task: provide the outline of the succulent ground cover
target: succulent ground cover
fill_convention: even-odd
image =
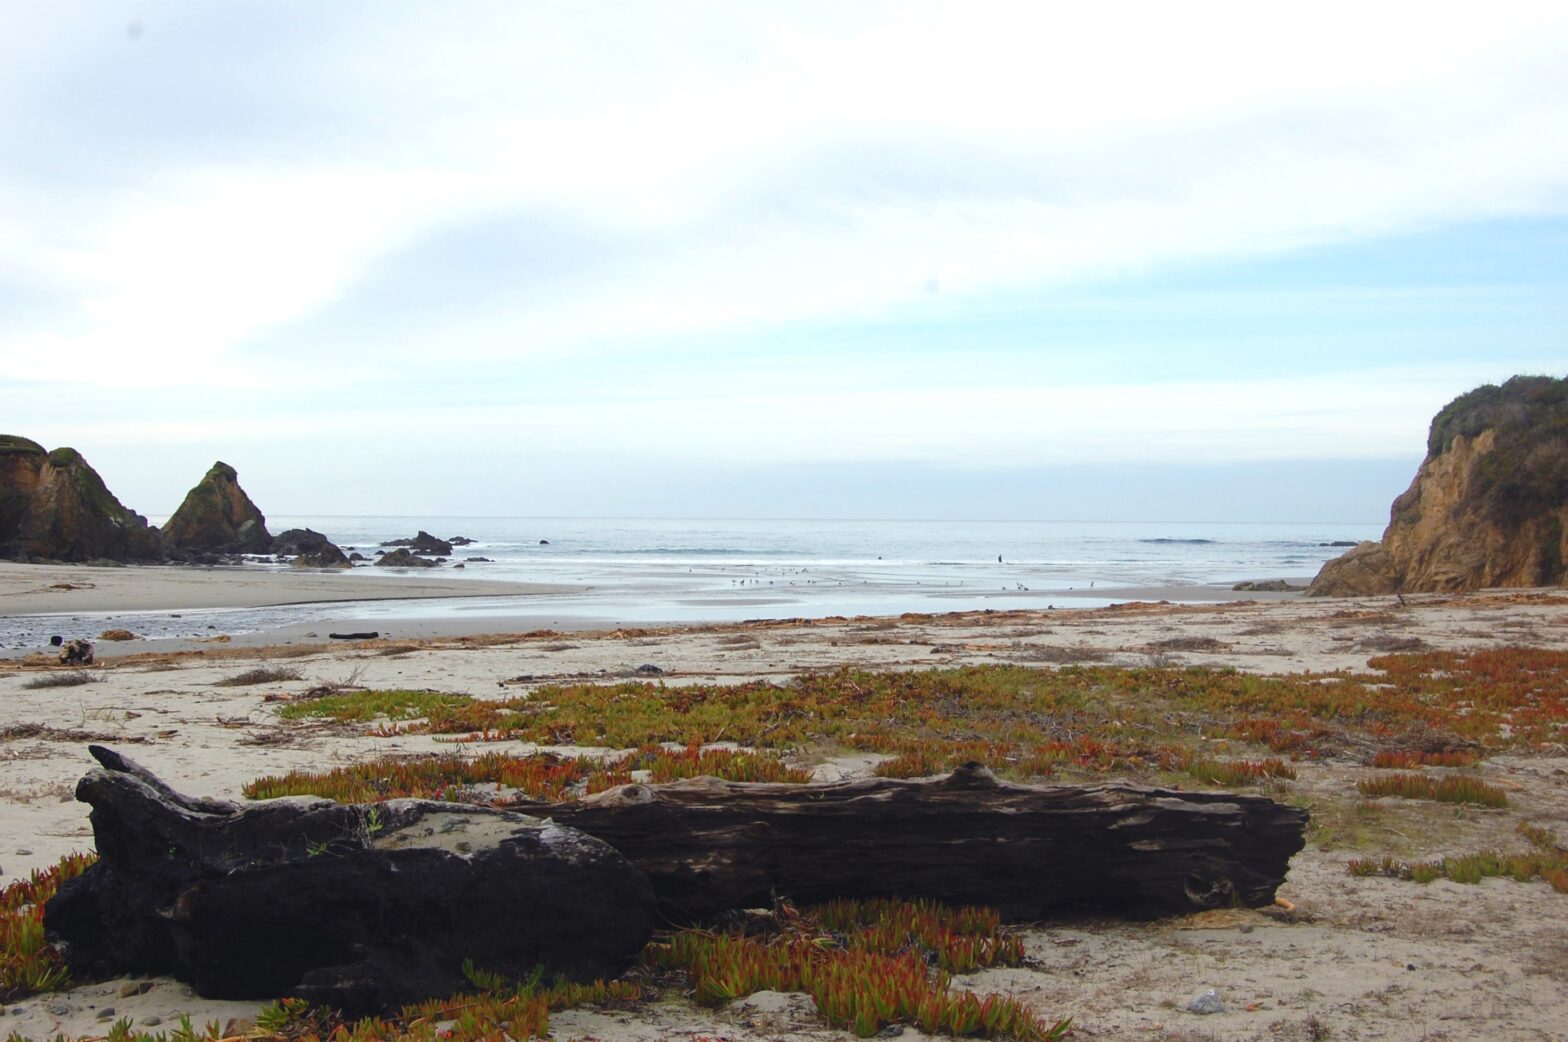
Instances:
[[[97,858],[91,854],[72,854],[45,871],[31,873],[30,877],[0,889],[0,1004],[33,993],[55,990],[69,982],[69,972],[56,952],[44,940],[43,908],[62,883],[86,870]]]
[[[516,756],[491,751],[472,758],[454,754],[430,757],[385,757],[323,772],[300,771],[257,779],[244,787],[243,794],[253,800],[296,795],[317,795],[349,804],[413,797],[501,807],[526,800],[558,800],[631,782],[635,771],[647,772],[648,780],[657,783],[707,775],[743,782],[807,782],[811,776],[808,770],[790,766],[769,752],[693,747],[677,750],[648,746],[612,758],[573,757],[547,752]]]
[[[1568,848],[1564,848],[1550,831],[1521,822],[1517,832],[1528,841],[1530,849],[1522,852],[1506,853],[1493,850],[1429,861],[1403,861],[1392,857],[1352,859],[1348,865],[1351,874],[1358,876],[1383,876],[1423,883],[1442,878],[1458,883],[1475,884],[1486,878],[1505,877],[1523,883],[1542,879],[1558,892],[1568,894]]]
[[[1048,1022],[1014,998],[951,988],[951,973],[1023,963],[1022,940],[1002,928],[994,910],[970,908],[950,909],[924,902],[845,901],[799,912],[784,904],[775,912],[776,928],[767,934],[686,930],[650,945],[644,956],[645,965],[684,972],[694,1001],[716,1006],[762,990],[807,992],[828,1024],[870,1038],[891,1023],[911,1023],[929,1034],[1012,1038],[1029,1042],[1063,1038],[1071,1024],[1066,1019]]]
[[[1463,653],[1432,651],[1371,658],[1373,672],[1260,676],[1227,669],[979,666],[945,670],[876,672],[850,669],[804,675],[788,683],[554,685],[502,700],[429,692],[356,691],[283,704],[279,716],[362,723],[374,734],[431,734],[459,744],[519,740],[543,744],[638,748],[673,742],[694,749],[721,740],[789,756],[806,749],[831,746],[887,754],[877,773],[904,778],[939,773],[971,759],[1018,778],[1166,772],[1226,786],[1291,777],[1290,760],[1345,758],[1392,767],[1469,766],[1491,752],[1544,748],[1568,740],[1568,653],[1520,647]],[[1216,756],[1231,744],[1260,752],[1255,759]]]

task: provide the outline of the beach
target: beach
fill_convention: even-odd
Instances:
[[[189,650],[152,650],[138,641],[123,642],[76,687],[33,687],[62,670],[42,651],[0,663],[0,695],[6,706],[0,765],[0,875],[13,880],[92,843],[85,807],[72,799],[73,784],[91,766],[85,744],[104,743],[143,763],[180,791],[236,800],[247,781],[296,769],[320,770],[384,756],[454,752],[438,734],[376,736],[359,726],[279,719],[277,707],[316,687],[428,689],[487,698],[516,696],[548,685],[650,678],[669,685],[773,681],[842,668],[900,670],[992,666],[1235,670],[1263,675],[1368,671],[1369,661],[1389,652],[1517,646],[1568,650],[1568,598],[1560,591],[1496,591],[1471,595],[1182,604],[1131,601],[1102,607],[541,631],[440,633],[348,642],[294,639],[252,647],[217,641]],[[1474,886],[1349,877],[1343,840],[1319,837],[1295,858],[1281,894],[1293,911],[1214,913],[1148,924],[1096,919],[1030,926],[1026,968],[986,971],[964,985],[1013,994],[1078,1024],[1081,1037],[1221,1038],[1306,1037],[1315,1023],[1344,1038],[1542,1038],[1568,1020],[1568,991],[1562,987],[1568,900],[1544,885],[1493,879]],[[763,994],[714,1011],[671,1000],[627,1012],[562,1011],[550,1019],[556,1038],[833,1037],[796,998]],[[171,570],[6,566],[0,575],[32,607],[86,591],[50,589],[86,582],[129,605],[175,608],[183,597],[254,599],[320,597],[349,577],[288,574],[241,583]],[[13,1002],[0,1026],[33,1037],[101,1035],[103,1009],[152,1025],[188,1012],[197,1023],[251,1018],[260,1004],[204,1000],[173,979],[145,986],[114,980]],[[1521,815],[1568,835],[1568,749],[1496,756],[1484,760],[1478,772],[1507,786]],[[1423,840],[1421,821],[1380,813],[1356,846],[1440,856],[1483,844],[1510,846],[1514,819],[1488,811],[1462,814]],[[1367,771],[1343,756],[1304,760],[1278,796],[1310,804],[1321,818],[1348,814],[1340,794]],[[866,776],[883,756],[827,746],[790,753],[821,782]],[[1180,1007],[1209,986],[1226,995],[1227,1014],[1197,1019]],[[277,671],[275,680],[237,685],[234,679],[260,666]],[[538,747],[509,740],[485,746],[515,754]],[[424,594],[448,591],[420,579]]]
[[[707,623],[847,614],[901,614],[907,610],[941,612],[976,602],[953,591],[912,591],[907,585],[842,599],[835,590],[757,591],[743,585],[711,590],[680,576],[659,585],[629,584],[605,595],[583,585],[460,577],[453,572],[426,573],[359,568],[349,573],[252,567],[29,565],[0,562],[0,657],[18,657],[42,647],[51,636],[95,640],[104,630],[128,630],[136,639],[98,642],[100,656],[115,657],[144,652],[194,650],[218,642],[248,647],[307,643],[333,632],[371,632],[404,640],[540,629],[568,631],[613,629],[625,625],[676,625],[697,617]],[[1048,594],[1049,610],[1134,601],[1193,603],[1290,600],[1300,593],[1236,591],[1227,583],[1061,589]],[[994,610],[1030,609],[1046,595],[998,588],[979,601]]]
[[[268,570],[243,566],[205,567],[169,565],[108,566],[66,565],[41,566],[0,562],[0,600],[6,614],[138,612],[252,608],[282,605],[379,600],[514,596],[558,593],[570,589],[564,585],[460,578],[440,575],[361,576],[322,570]]]

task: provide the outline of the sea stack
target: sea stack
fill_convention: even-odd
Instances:
[[[1391,520],[1380,542],[1365,542],[1325,564],[1307,592],[1316,596],[1370,595],[1409,592],[1448,592],[1493,587],[1530,587],[1564,585],[1568,541],[1568,379],[1518,375],[1500,386],[1486,385],[1457,398],[1438,413],[1431,423],[1426,456],[1410,488],[1392,502]]]
[[[107,559],[118,561],[151,561],[163,557],[157,533],[142,516],[127,508],[109,491],[98,474],[75,449],[65,447],[46,452],[40,444],[18,436],[0,435],[0,557],[22,560],[40,559],[75,562]]]
[[[239,485],[235,469],[227,464],[216,461],[199,483],[189,491],[180,506],[164,525],[162,531],[164,549],[170,557],[188,557],[201,554],[271,553],[273,541],[266,528],[265,517]]]

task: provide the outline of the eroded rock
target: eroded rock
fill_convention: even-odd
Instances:
[[[266,528],[265,517],[239,485],[236,469],[220,461],[214,464],[198,484],[189,491],[180,506],[164,525],[162,531],[164,549],[172,557],[186,557],[202,554],[272,553],[273,540]]]
[[[1426,456],[1411,486],[1392,503],[1390,522],[1380,543],[1363,543],[1324,566],[1308,590],[1310,596],[1460,591],[1488,587],[1563,586],[1568,576],[1568,379],[1518,376],[1499,387],[1488,384],[1454,400],[1432,420]]]
[[[72,561],[151,561],[163,557],[158,532],[142,516],[127,508],[110,492],[98,474],[75,449],[61,448],[48,452],[35,442],[15,436],[0,435],[0,558]]]

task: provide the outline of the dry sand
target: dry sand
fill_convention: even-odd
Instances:
[[[296,768],[322,769],[398,751],[453,750],[427,737],[370,738],[341,728],[278,721],[263,696],[339,681],[501,695],[546,682],[612,679],[655,664],[669,683],[775,677],[846,664],[902,669],[985,663],[1204,664],[1265,673],[1365,668],[1369,656],[1400,647],[1477,648],[1509,644],[1568,649],[1568,598],[1559,591],[1516,594],[1188,606],[1134,605],[1085,611],[1005,612],[429,640],[131,655],[95,670],[98,682],[70,688],[30,689],[26,683],[48,668],[39,659],[0,663],[0,727],[13,728],[0,745],[0,875],[11,879],[92,844],[85,806],[72,801],[73,785],[90,764],[84,743],[96,740],[122,749],[186,792],[236,798],[244,781]],[[1293,914],[1217,913],[1153,924],[1097,921],[1037,925],[1028,931],[1029,967],[978,974],[971,986],[1014,993],[1049,1016],[1073,1016],[1078,1039],[1562,1039],[1568,1022],[1568,899],[1543,885],[1492,879],[1479,886],[1351,878],[1344,869],[1347,851],[1321,823],[1280,894],[1297,906]],[[1547,756],[1489,758],[1481,773],[1515,787],[1513,812],[1444,810],[1410,825],[1394,815],[1332,828],[1362,830],[1360,841],[1424,858],[1518,843],[1511,830],[1521,814],[1568,837],[1568,749]],[[567,1011],[551,1016],[556,1038],[851,1038],[822,1028],[803,997],[763,994],[712,1012],[672,998],[629,1012]],[[168,1026],[184,1011],[199,1024],[253,1014],[257,1004],[204,1001],[173,980],[113,981],[22,1000],[0,1017],[0,1034],[99,1036],[112,1016]],[[1354,764],[1306,763],[1282,797],[1332,797],[1353,789]],[[243,687],[217,686],[258,661],[297,669],[300,679]],[[821,756],[813,765],[821,781],[867,773],[875,756]],[[1181,1008],[1211,986],[1220,990],[1227,1012],[1199,1017]],[[65,570],[30,573],[46,588]]]

